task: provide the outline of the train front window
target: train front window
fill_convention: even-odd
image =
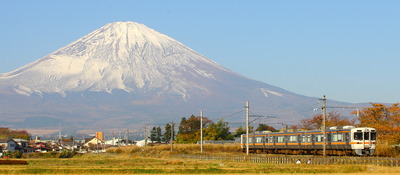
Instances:
[[[369,140],[369,132],[364,132],[364,140]]]
[[[354,133],[354,140],[362,140],[363,138],[363,132],[362,134],[361,130],[356,130],[358,131]]]
[[[376,140],[376,132],[377,131],[373,130],[371,132],[371,140]]]

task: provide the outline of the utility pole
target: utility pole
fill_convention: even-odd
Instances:
[[[323,112],[322,117],[323,118],[322,120],[322,124],[323,140],[323,156],[326,156],[326,141],[327,137],[326,132],[326,97],[324,94],[322,101],[323,99],[323,103],[321,108]]]
[[[59,145],[62,146],[62,142],[61,129],[61,124],[59,121],[59,127],[58,140]]]
[[[246,111],[246,155],[250,154],[249,153],[249,101],[246,101],[246,107],[245,105]]]
[[[125,142],[128,147],[129,144],[129,129],[127,129],[125,135]]]
[[[118,143],[118,147],[120,147],[122,143],[122,132],[121,130],[119,136],[118,141],[119,139]]]
[[[114,131],[112,131],[112,145],[115,146],[115,138]]]
[[[171,144],[171,152],[173,152],[173,144],[174,130],[174,124],[172,120],[171,125],[171,130],[170,128],[171,132],[171,136],[170,140]]]
[[[201,153],[203,153],[203,112],[201,109],[200,114],[200,126],[201,134],[200,139]]]
[[[144,131],[144,135],[145,147],[147,146],[147,137],[148,139],[147,133],[148,135],[147,130],[147,125],[146,123]]]

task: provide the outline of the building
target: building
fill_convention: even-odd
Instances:
[[[0,139],[0,142],[1,152],[12,151],[12,152],[18,150],[19,146],[17,142],[12,139]]]

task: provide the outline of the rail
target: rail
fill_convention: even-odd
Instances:
[[[269,156],[271,155],[263,156],[252,155],[250,156],[225,156],[203,155],[179,155],[180,158],[186,158],[202,160],[214,160],[240,162],[268,163],[279,164],[296,164],[297,161],[300,160],[301,164],[307,164],[309,161],[309,164],[320,165],[338,164],[343,165],[347,164],[362,165],[374,165],[381,166],[400,167],[400,158],[384,157],[339,157],[335,156],[329,157],[322,157],[300,156]]]

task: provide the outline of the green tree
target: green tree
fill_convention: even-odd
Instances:
[[[152,141],[156,141],[157,139],[156,140],[157,134],[156,136],[157,131],[156,127],[153,127],[151,131],[150,132],[150,140]]]
[[[156,141],[157,143],[161,143],[162,132],[161,127],[158,126],[156,129]]]
[[[274,132],[277,130],[275,128],[266,124],[259,124],[259,125],[256,129],[256,131],[269,131]]]
[[[175,131],[173,130],[174,124],[167,123],[165,126],[165,131],[163,137],[163,141],[168,142],[170,142],[171,138],[171,131],[173,131],[172,136],[174,137],[175,135]],[[174,140],[174,138],[172,139]]]
[[[205,134],[204,139],[207,140],[233,140],[234,136],[229,132],[229,129],[228,122],[223,122],[225,121],[221,120],[220,121],[216,123],[212,122],[211,124],[207,125],[209,126],[205,129],[204,136]]]
[[[235,137],[241,137],[242,134],[246,134],[246,128],[244,128],[241,126],[235,130],[234,138]],[[252,133],[254,128],[253,126],[249,126],[249,133]]]
[[[188,119],[187,120],[184,116],[180,122],[179,131],[176,139],[177,143],[195,143],[200,140],[200,121],[201,121],[200,117],[197,117],[193,115]],[[204,128],[211,122],[207,117],[203,117],[203,128]]]
[[[245,128],[244,128],[241,126],[239,127],[235,130],[235,134],[234,135],[235,137],[239,137],[243,134],[246,134],[246,132]]]

